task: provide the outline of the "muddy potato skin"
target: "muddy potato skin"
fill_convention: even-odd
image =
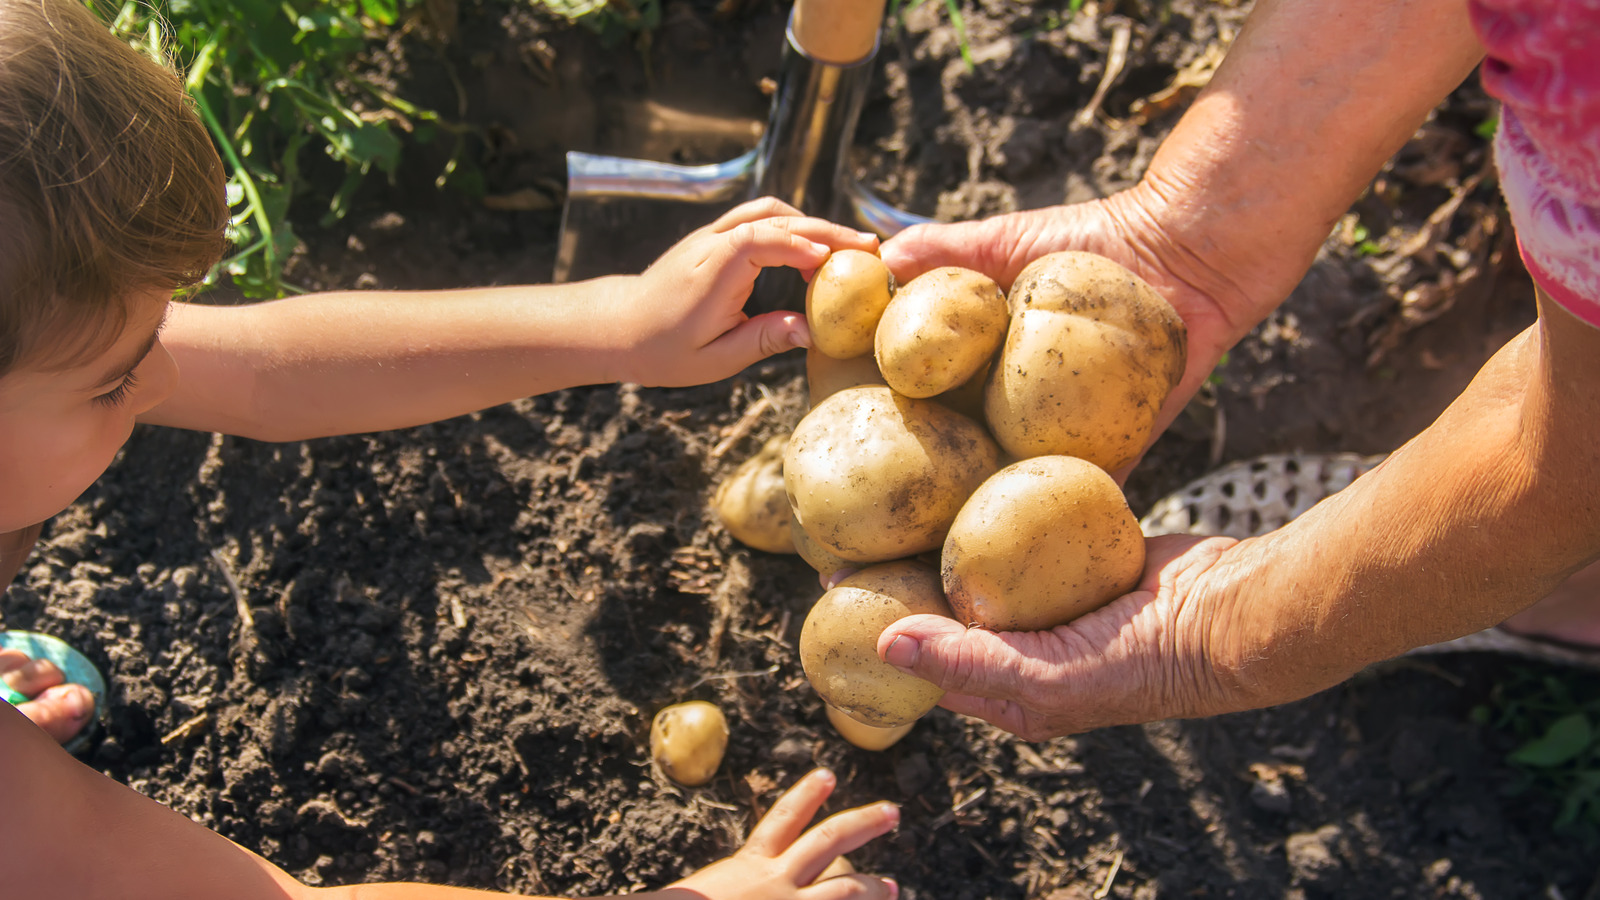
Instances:
[[[926,613],[948,616],[952,613],[944,598],[937,570],[910,560],[874,565],[847,577],[817,600],[803,625],[799,645],[802,666],[810,683],[825,702],[857,721],[882,729],[910,724],[935,706],[945,692],[931,683],[898,670],[877,658],[877,638],[890,624],[908,616]]]
[[[914,726],[914,722],[885,728],[869,725],[858,721],[831,705],[824,703],[828,720],[839,734],[848,742],[859,748],[871,751],[882,751],[893,745],[910,733]]]
[[[1087,461],[1065,456],[1039,456],[1003,468],[975,492],[956,519],[945,542],[941,562],[942,583],[957,620],[999,631],[1038,631],[1060,626],[1134,589],[1143,573],[1146,546],[1138,523],[1117,484],[1106,471]]]
[[[814,347],[831,358],[848,359],[871,353],[878,321],[889,302],[893,290],[892,277],[886,265],[875,254],[853,249],[834,252],[814,273],[806,295],[806,315]]]
[[[725,717],[716,705],[703,701],[690,701],[665,707],[657,713],[652,722],[650,738],[652,756],[671,779],[686,786],[698,786],[711,780],[720,764],[728,742],[729,733]]]
[[[806,370],[809,406],[813,408],[826,398],[846,388],[872,384],[880,385],[886,384],[871,353],[848,359],[835,359],[813,348],[806,352]]]
[[[954,389],[971,379],[1001,345],[1009,320],[1005,295],[990,277],[960,267],[942,267],[925,272],[899,288],[882,314],[875,336],[874,351],[878,366],[888,384],[898,392],[909,397],[928,398]]]
[[[1117,263],[1093,254],[1070,251],[1050,254],[1030,263],[1016,279],[1008,299],[1012,317],[1000,355],[985,389],[985,416],[997,441],[1013,456],[1068,455],[1085,459],[1111,471],[1135,460],[1151,435],[1158,410],[1183,373],[1186,357],[1186,328],[1176,312],[1150,286]]]
[[[733,537],[749,547],[771,553],[797,553],[790,529],[792,518],[783,480],[783,453],[788,441],[788,435],[779,435],[768,440],[757,454],[744,462],[720,484],[713,498],[713,507],[724,526]]]
[[[857,564],[904,558],[939,547],[960,506],[977,486],[998,468],[998,447],[977,422],[930,401],[902,397],[885,386],[861,386],[843,390],[827,398],[802,419],[791,436],[784,458],[785,485],[795,518],[811,539],[832,554]]]

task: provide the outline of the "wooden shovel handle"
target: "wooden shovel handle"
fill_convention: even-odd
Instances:
[[[795,0],[792,23],[793,34],[798,47],[812,58],[827,63],[846,65],[864,60],[874,51],[884,15],[885,0]]]

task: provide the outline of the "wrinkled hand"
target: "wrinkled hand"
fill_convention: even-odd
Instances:
[[[718,381],[776,353],[811,346],[804,314],[779,310],[749,318],[742,309],[762,268],[786,266],[810,273],[835,250],[850,248],[876,252],[877,237],[801,214],[798,210],[772,197],[746,202],[678,242],[638,277],[621,280],[617,304],[609,313],[626,332],[627,360],[619,379],[651,386],[681,386]]]
[[[1251,260],[1208,259],[1206,249],[1182,246],[1162,223],[1170,206],[1153,185],[1145,183],[1101,200],[996,216],[979,221],[915,226],[886,241],[880,254],[900,283],[932,268],[954,265],[984,272],[1008,290],[1020,271],[1032,260],[1061,249],[1087,251],[1111,258],[1138,274],[1174,306],[1188,328],[1188,360],[1184,376],[1157,417],[1155,436],[1166,428],[1206,379],[1223,354],[1288,294],[1304,273],[1304,266],[1294,258],[1277,258],[1266,252]]]
[[[1097,611],[1049,631],[998,633],[966,626],[942,616],[916,615],[897,621],[881,634],[877,647],[881,659],[947,690],[940,704],[951,711],[978,717],[1028,740],[1041,740],[1107,726],[1222,713],[1263,705],[1263,698],[1226,678],[1227,667],[1214,658],[1213,623],[1226,612],[1226,595],[1217,574],[1219,558],[1237,543],[1231,539],[1171,536],[1150,539],[1145,574],[1135,590]]]
[[[833,860],[894,829],[899,823],[899,809],[891,803],[881,802],[841,812],[806,831],[806,827],[835,787],[836,777],[824,768],[809,773],[778,800],[757,825],[743,847],[734,855],[698,871],[660,892],[661,898],[720,900],[893,900],[899,889],[893,880],[862,874],[841,875],[813,883]]]

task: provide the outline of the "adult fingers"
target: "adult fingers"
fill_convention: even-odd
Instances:
[[[947,691],[984,697],[1010,699],[1020,695],[1024,680],[1035,667],[1034,662],[1048,653],[1026,654],[1016,645],[1021,642],[1040,643],[1055,636],[1050,632],[1034,632],[1003,635],[982,629],[968,627],[947,617],[926,614],[907,617],[892,623],[879,637],[877,647],[879,658],[901,670],[933,683]]]
[[[804,900],[894,900],[898,895],[898,885],[893,879],[861,874],[851,874],[829,878],[801,889],[798,894]]]
[[[892,802],[882,801],[835,814],[799,836],[784,855],[797,884],[811,884],[834,859],[852,851],[899,826],[900,809]]]
[[[1045,245],[1057,243],[1051,209],[1001,215],[982,220],[945,224],[923,224],[906,229],[884,243],[879,254],[900,284],[920,274],[942,266],[959,266],[980,272],[993,279],[1007,291],[1021,268],[1035,256],[1059,247]]]
[[[65,678],[60,669],[49,660],[31,659],[20,651],[9,649],[0,652],[0,679],[16,691],[31,697],[51,687],[62,684]]]
[[[58,684],[44,690],[28,702],[18,704],[17,709],[30,719],[59,743],[66,743],[87,724],[94,709],[94,701],[92,693],[82,686],[74,684]]]
[[[829,769],[819,768],[811,771],[785,792],[755,826],[745,844],[743,850],[774,858],[783,854],[800,836],[837,784],[836,776]]]

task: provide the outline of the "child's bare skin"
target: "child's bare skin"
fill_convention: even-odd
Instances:
[[[803,316],[782,311],[748,319],[741,310],[760,268],[783,265],[809,272],[837,248],[876,249],[876,238],[800,214],[772,199],[746,203],[677,244],[643,274],[567,285],[408,293],[336,293],[243,307],[211,307],[169,302],[161,291],[134,296],[125,327],[105,348],[86,357],[40,353],[0,376],[0,529],[8,582],[39,523],[63,509],[104,471],[137,423],[155,423],[280,441],[406,427],[565,387],[622,380],[661,385],[696,384],[725,378],[776,352],[810,344]],[[264,860],[79,764],[58,747],[88,720],[82,688],[61,685],[60,671],[12,652],[0,655],[0,678],[34,700],[15,709],[0,703],[0,794],[7,802],[0,824],[0,870],[18,896],[211,898],[224,883],[229,897],[296,898],[320,893],[367,898],[446,898],[477,893],[418,885],[365,886],[314,892]],[[899,813],[881,804],[841,814],[801,834],[832,788],[831,774],[806,778],[769,814],[743,851],[662,893],[666,897],[889,898],[893,882],[863,875],[807,886],[831,860],[894,827]]]

